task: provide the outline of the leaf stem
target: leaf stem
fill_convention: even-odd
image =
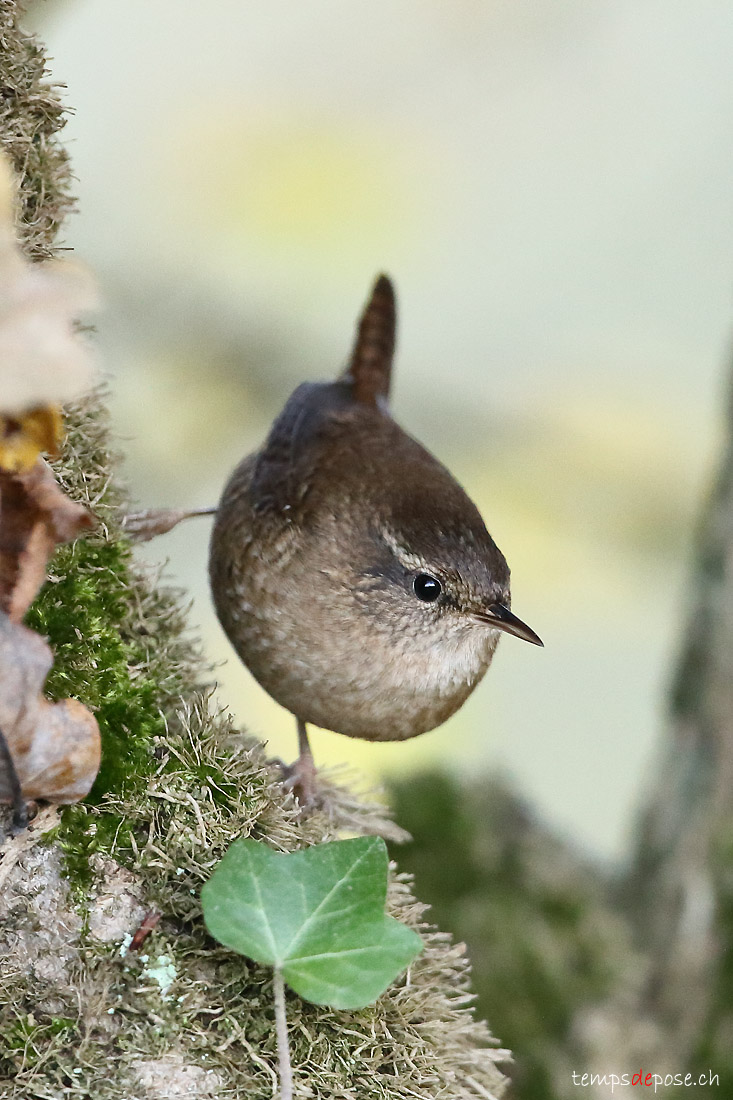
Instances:
[[[292,1074],[287,1028],[284,981],[280,968],[274,967],[273,983],[277,1044],[280,1082],[280,1094],[281,1100],[292,1100],[293,1093]]]

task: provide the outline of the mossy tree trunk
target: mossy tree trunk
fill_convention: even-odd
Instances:
[[[103,764],[91,796],[82,806],[43,809],[25,834],[5,842],[0,870],[0,1096],[25,1100],[70,1095],[98,1100],[148,1100],[173,1095],[259,1099],[274,1095],[276,1058],[270,974],[214,945],[204,931],[198,897],[201,885],[233,837],[251,835],[286,849],[330,838],[336,829],[323,813],[301,822],[258,745],[231,727],[226,715],[214,713],[196,647],[186,638],[178,598],[139,574],[118,525],[124,498],[117,482],[103,406],[98,398],[68,412],[69,438],[56,473],[71,496],[88,505],[101,521],[98,533],[56,553],[47,583],[28,618],[29,625],[48,635],[57,658],[47,686],[51,696],[76,696],[95,711],[103,735]],[[427,949],[410,973],[370,1009],[356,1013],[333,1012],[287,997],[297,1095],[323,1098],[442,1097],[456,1099],[500,1096],[504,1084],[488,1032],[466,1008],[467,969],[462,950],[440,933],[426,930]],[[68,161],[58,138],[64,116],[56,90],[46,82],[41,46],[19,28],[17,3],[0,0],[0,139],[22,183],[21,240],[33,260],[52,255],[58,229],[71,204]],[[141,953],[121,956],[120,945],[153,906],[163,914]],[[424,910],[397,877],[391,888],[391,911],[418,927]],[[353,820],[369,825],[371,810],[355,808]]]
[[[637,941],[652,961],[639,1001],[639,1011],[659,1022],[658,1054],[662,1060],[677,1061],[681,1051],[697,1073],[712,1068],[720,1074],[720,1095],[733,1095],[733,844],[733,376],[728,383],[725,444],[717,475],[703,510],[698,529],[680,657],[671,688],[668,725],[656,781],[639,832],[633,864],[621,895],[631,918]]]

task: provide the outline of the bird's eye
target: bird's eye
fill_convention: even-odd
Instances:
[[[420,573],[414,579],[413,586],[415,594],[421,601],[428,602],[433,602],[438,599],[442,591],[442,584],[434,577],[425,573]]]

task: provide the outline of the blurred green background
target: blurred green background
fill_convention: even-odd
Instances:
[[[68,84],[69,138],[80,206],[66,241],[101,278],[106,307],[98,322],[100,353],[114,386],[114,415],[135,496],[146,506],[202,506],[214,503],[233,464],[260,441],[293,387],[301,380],[332,377],[345,360],[358,311],[377,271],[389,271],[399,290],[401,318],[394,414],[455,472],[479,506],[513,570],[513,607],[546,641],[544,652],[506,637],[487,678],[463,710],[442,729],[404,745],[367,745],[319,732],[312,736],[318,764],[347,761],[372,776],[408,777],[431,766],[467,776],[498,769],[558,832],[605,861],[620,858],[650,768],[685,597],[686,555],[694,512],[715,454],[723,371],[732,317],[733,16],[728,0],[669,5],[665,0],[421,0],[278,0],[254,5],[233,0],[60,0],[32,6],[30,21],[48,43],[53,78]],[[221,698],[280,756],[295,756],[294,722],[258,688],[231,652],[211,610],[206,581],[207,520],[195,520],[150,546],[147,557],[169,557],[168,574],[193,594],[192,616],[221,679]]]

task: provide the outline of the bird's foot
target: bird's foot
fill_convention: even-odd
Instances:
[[[317,772],[312,755],[308,754],[301,754],[295,762],[289,765],[280,760],[277,761],[283,776],[283,786],[286,791],[292,792],[298,801],[303,811],[309,811],[317,807],[321,800],[317,778]]]

